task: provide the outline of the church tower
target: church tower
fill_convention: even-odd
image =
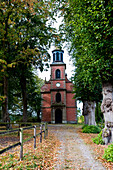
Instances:
[[[74,94],[72,93],[73,89],[73,85],[72,82],[67,79],[67,76],[65,72],[66,68],[66,64],[63,61],[63,54],[64,52],[65,51],[56,49],[52,51],[53,55],[53,62],[50,66],[51,70],[50,80],[44,84],[41,89],[42,99],[43,97],[41,109],[42,113],[42,120],[43,122],[56,123],[77,123],[76,103],[74,98],[73,100]]]

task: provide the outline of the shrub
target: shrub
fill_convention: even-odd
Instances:
[[[100,133],[101,131],[99,127],[97,126],[92,125],[88,125],[84,127],[82,131],[84,133]]]
[[[110,145],[109,145],[107,149],[106,148],[103,156],[103,158],[110,162],[113,162],[113,144],[112,144]]]
[[[98,135],[97,137],[93,138],[92,137],[92,141],[98,145],[100,144],[103,145],[104,143],[103,139],[102,138],[102,130]]]
[[[86,124],[82,126],[82,130],[83,129],[89,125],[87,124]]]
[[[103,122],[99,123],[98,122],[98,126],[101,130],[102,129],[105,127],[105,123],[101,123]]]
[[[37,117],[28,117],[28,120],[26,121],[31,122],[37,122]]]

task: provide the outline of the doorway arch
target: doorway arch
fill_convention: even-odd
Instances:
[[[62,110],[60,109],[56,109],[55,114],[55,123],[57,124],[58,123],[62,123]]]

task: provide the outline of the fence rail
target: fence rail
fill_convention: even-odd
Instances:
[[[31,122],[0,122],[0,129],[3,130],[5,126],[5,130],[9,130],[14,129],[11,127],[15,126],[19,126],[17,127],[19,128],[23,126],[30,126],[36,124],[40,125],[39,124],[41,123],[37,123],[33,122],[35,123]]]
[[[8,134],[16,132],[19,132],[20,134],[20,142],[14,144],[1,150],[0,149],[0,154],[1,154],[7,151],[20,145],[20,160],[24,159],[23,158],[23,143],[24,143],[32,139],[33,137],[34,139],[34,150],[36,147],[36,138],[39,134],[40,138],[40,143],[42,143],[42,133],[44,133],[44,140],[48,134],[48,128],[47,123],[43,123],[45,124],[36,125],[28,127],[15,129],[16,130],[10,130],[2,132],[0,132],[0,135]],[[34,129],[34,135],[24,140],[23,139],[23,134],[24,132],[22,131],[26,130],[30,130],[28,129]],[[39,127],[40,127],[40,132],[36,134],[36,128]]]

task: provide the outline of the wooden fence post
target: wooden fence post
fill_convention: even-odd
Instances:
[[[46,136],[48,136],[48,123],[46,123]]]
[[[23,158],[23,128],[20,128],[20,162]]]
[[[40,126],[40,143],[42,143],[42,123]]]
[[[36,148],[36,125],[34,125],[34,148]]]
[[[46,123],[44,123],[44,140],[46,137]]]
[[[20,130],[20,122],[19,124],[19,128]],[[18,137],[19,135],[19,131],[18,132]]]

